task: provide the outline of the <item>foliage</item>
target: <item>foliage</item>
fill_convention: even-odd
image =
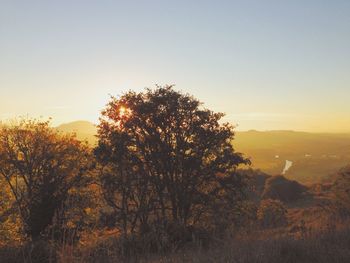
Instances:
[[[281,201],[277,200],[267,199],[266,200],[262,200],[258,209],[257,213],[257,217],[263,227],[278,227],[286,225],[287,221],[287,211],[284,205]]]
[[[13,199],[9,188],[0,176],[0,246],[6,244],[16,243],[20,241],[21,237],[19,233],[21,232],[20,228],[19,219],[14,206],[13,205]]]
[[[101,166],[101,181],[104,198],[108,205],[116,211],[116,224],[123,233],[145,233],[150,229],[152,224],[157,224],[161,228],[172,222],[185,226],[209,224],[211,219],[218,218],[217,211],[231,211],[242,197],[243,189],[245,184],[243,178],[236,171],[238,165],[250,163],[240,154],[235,152],[231,143],[234,136],[233,127],[227,123],[220,124],[223,113],[215,113],[202,107],[201,103],[193,97],[176,91],[171,86],[167,86],[138,93],[129,92],[118,98],[113,97],[102,114],[98,132],[99,141],[95,154]]]
[[[54,130],[49,127],[49,122],[44,122],[23,119],[11,126],[6,126],[2,127],[0,135],[0,174],[10,188],[14,203],[20,216],[23,226],[25,234],[34,239],[38,238],[51,224],[55,215],[64,216],[64,207],[70,190],[75,187],[78,187],[85,183],[84,174],[88,168],[89,156],[87,147],[72,135],[63,135]]]
[[[335,207],[336,207],[338,211],[337,211],[340,216],[349,216],[350,214],[350,166],[345,166],[347,167],[342,168],[337,174],[335,181],[332,187],[332,191],[335,197]]]
[[[306,191],[307,188],[304,186],[295,181],[289,180],[282,176],[272,176],[266,180],[264,192],[262,194],[262,198],[267,199],[276,199],[280,200],[284,202],[290,202],[295,201],[300,198],[301,194]]]
[[[262,195],[265,187],[265,183],[271,176],[259,170],[255,170],[250,168],[248,169],[239,169],[239,173],[246,178],[248,184],[247,191],[247,197],[249,200],[257,202],[260,201]]]

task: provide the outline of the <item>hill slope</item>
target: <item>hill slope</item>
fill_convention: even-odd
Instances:
[[[82,140],[86,140],[90,143],[88,144],[94,145],[97,141],[96,137],[95,136],[97,133],[97,127],[93,123],[86,121],[74,121],[76,122],[66,123],[58,126],[56,129],[62,132],[69,133],[76,133],[78,139]]]

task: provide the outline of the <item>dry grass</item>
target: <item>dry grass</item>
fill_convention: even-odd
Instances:
[[[346,263],[350,262],[350,229],[343,224],[342,228],[331,230],[297,239],[287,235],[268,239],[265,232],[264,240],[258,237],[254,238],[254,232],[249,238],[248,236],[244,239],[228,239],[225,241],[217,241],[212,244],[210,248],[204,248],[197,244],[191,244],[178,251],[170,251],[165,254],[156,254],[144,253],[136,255],[134,254],[127,257],[121,257],[121,244],[119,240],[115,239],[106,240],[89,247],[73,247],[68,245],[59,247],[50,246],[41,242],[34,246],[32,245],[14,248],[2,248],[0,251],[0,263],[15,263],[19,262],[38,263],[52,262],[63,263],[115,263],[119,262],[166,263],[190,262],[197,263],[215,262],[250,263],[311,263],[315,262],[320,263]]]
[[[324,208],[332,204],[332,198],[325,191],[311,193],[302,199],[288,205],[288,226],[276,228],[262,229],[258,226],[253,226],[249,229],[235,234],[235,238],[229,236],[223,240],[214,239],[207,247],[199,242],[188,243],[179,250],[179,247],[169,248],[166,252],[150,253],[149,247],[152,242],[150,238],[139,243],[132,240],[125,243],[119,238],[117,232],[95,231],[86,232],[78,245],[73,246],[68,244],[60,245],[41,242],[19,246],[0,247],[0,263],[116,263],[121,262],[134,263],[178,263],[182,262],[205,263],[230,263],[322,263],[350,263],[350,225],[348,219],[336,219],[335,214]]]
[[[250,263],[311,263],[315,262],[320,263],[343,263],[350,262],[350,230],[345,230],[340,232],[328,233],[304,239],[283,238],[271,240],[250,240],[240,241],[236,240],[229,242],[225,242],[207,251],[198,249],[194,251],[186,251],[168,256],[145,260],[144,262],[165,263],[190,262],[196,263],[215,262]]]

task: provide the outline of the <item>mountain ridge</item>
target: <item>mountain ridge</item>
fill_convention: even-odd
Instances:
[[[252,130],[247,131],[236,131],[233,143],[235,150],[242,153],[252,161],[252,168],[256,169],[260,169],[264,172],[274,175],[281,174],[287,160],[293,163],[292,167],[286,172],[285,176],[303,183],[314,182],[321,182],[330,178],[342,167],[350,164],[350,134],[338,133],[340,134],[328,133],[315,133],[285,130],[260,131]],[[79,140],[86,140],[92,145],[97,145],[97,126],[89,121],[76,121],[57,126],[56,128],[63,132],[76,133]]]

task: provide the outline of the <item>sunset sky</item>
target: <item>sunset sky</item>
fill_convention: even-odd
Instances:
[[[75,120],[88,120],[96,123],[101,110],[107,102],[110,94],[117,95],[130,89],[139,90],[159,84],[176,84],[176,89],[192,94],[205,103],[208,108],[227,113],[226,120],[238,125],[239,130],[255,129],[260,130],[282,129],[327,132],[350,132],[350,0],[296,0],[188,1],[132,1],[82,0],[38,1],[0,0],[0,119],[4,120],[18,116],[53,118],[54,125]]]

